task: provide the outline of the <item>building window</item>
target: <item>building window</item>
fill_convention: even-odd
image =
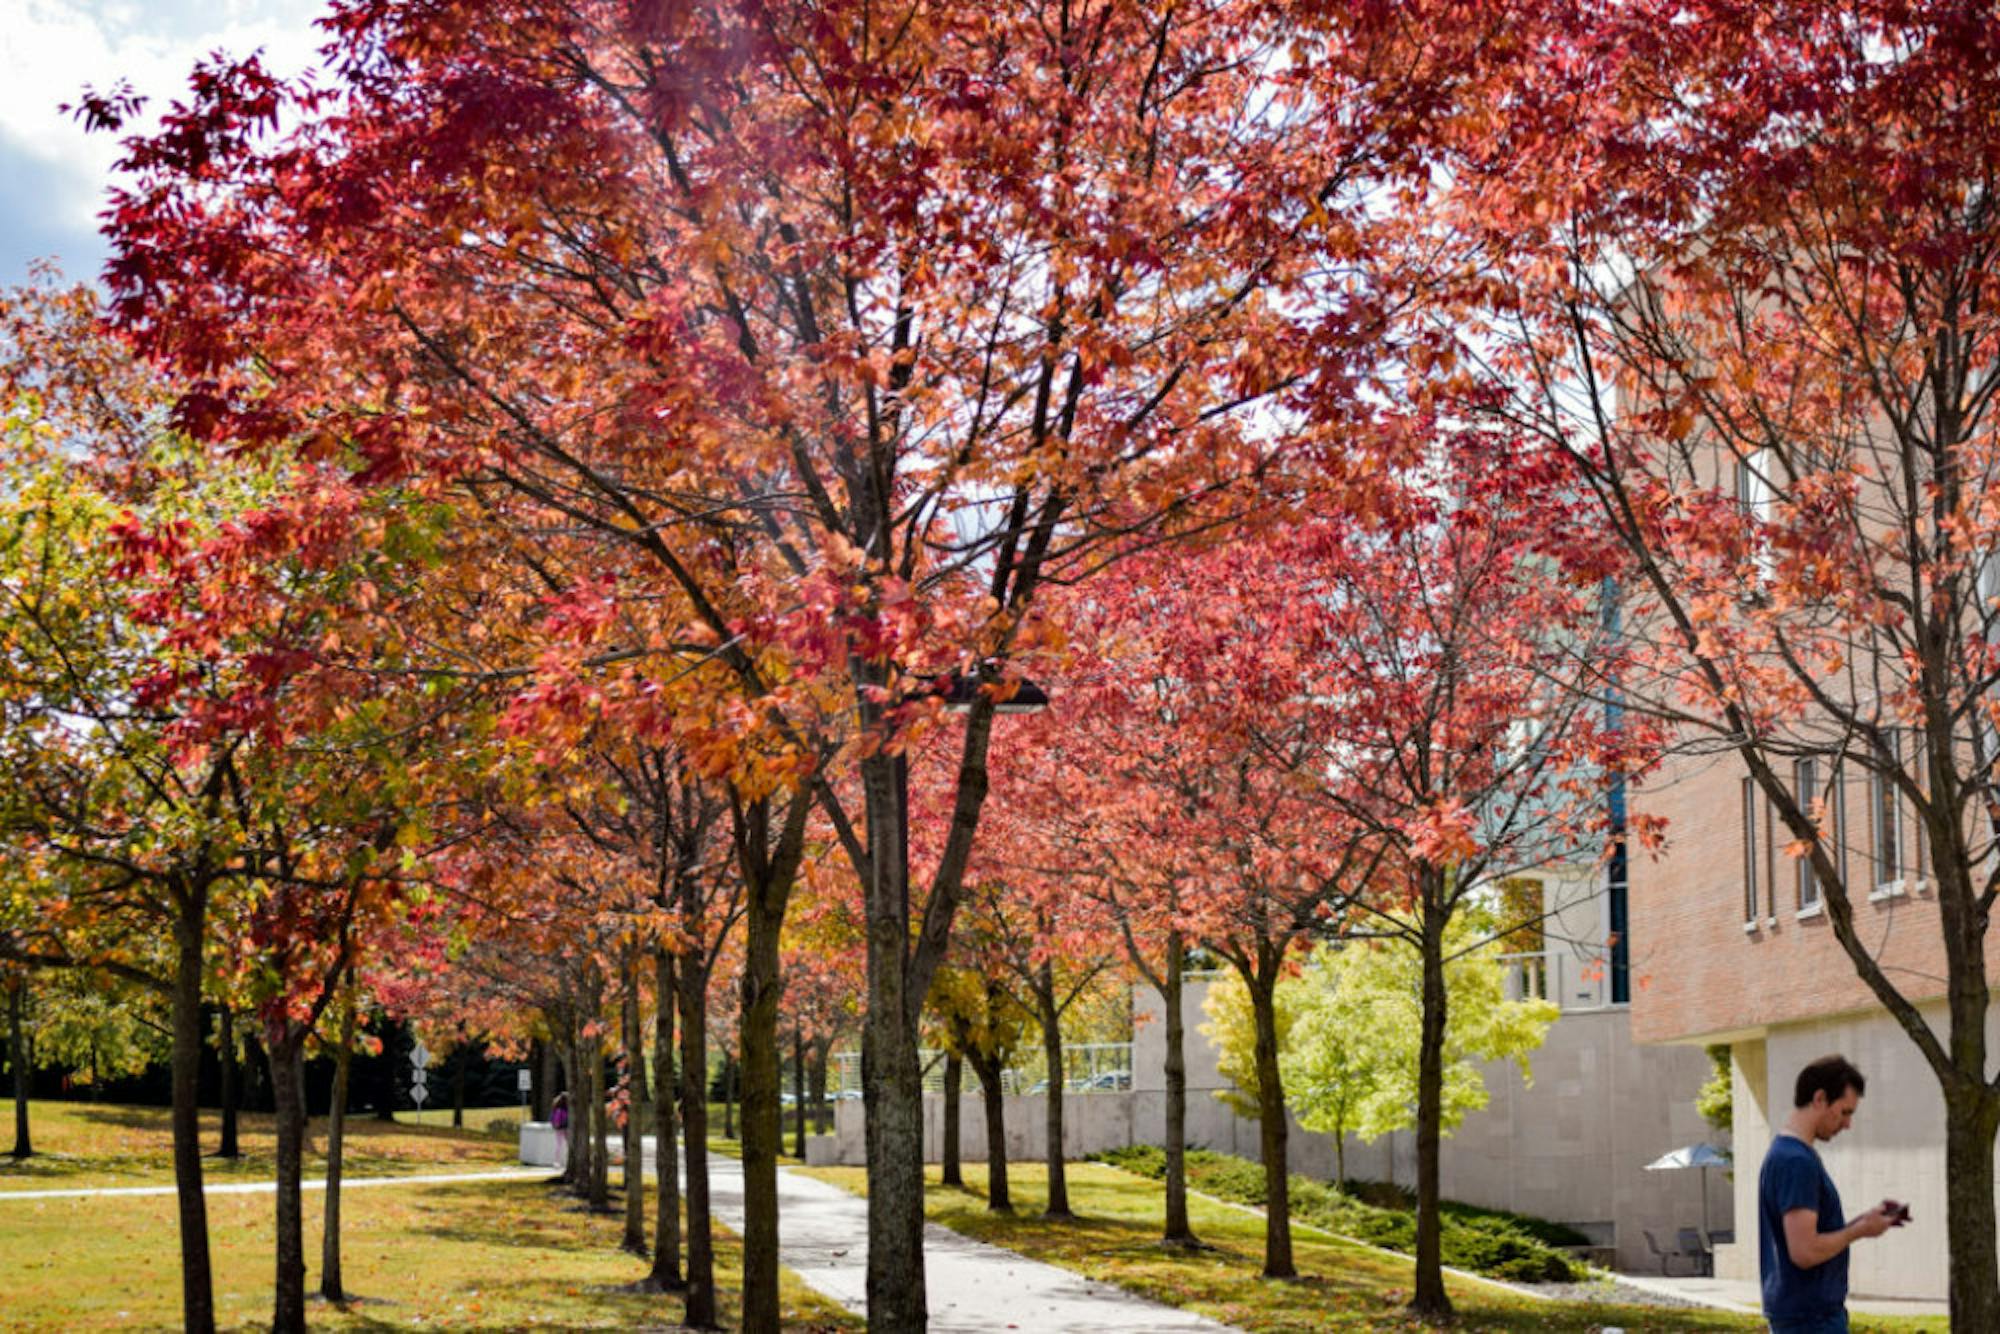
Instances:
[[[1741,780],[1741,816],[1743,863],[1742,870],[1744,890],[1744,919],[1747,924],[1758,921],[1759,885],[1756,787],[1753,778],[1745,777]]]
[[[1902,864],[1898,801],[1894,780],[1886,773],[1877,772],[1871,776],[1871,808],[1874,878],[1878,888],[1892,888],[1901,880]]]
[[[1928,833],[1923,808],[1913,809],[1913,830],[1914,876],[1920,883],[1930,875],[1930,851]],[[1928,749],[1925,734],[1921,729],[1912,729],[1913,746],[1912,777],[1920,793],[1928,793],[1930,789],[1928,766]]]
[[[1850,885],[1844,766],[1837,761],[1832,768],[1828,797],[1830,835],[1832,839],[1832,855],[1839,878],[1839,889],[1846,893]]]
[[[1756,551],[1756,563],[1761,576],[1768,580],[1775,570],[1775,554],[1770,545],[1768,528],[1775,516],[1776,489],[1773,476],[1776,460],[1775,451],[1764,447],[1737,461],[1735,483],[1736,499],[1744,514],[1755,522],[1749,538]]]
[[[1779,909],[1777,884],[1779,879],[1778,851],[1780,833],[1774,804],[1762,796],[1761,789],[1758,793],[1762,822],[1761,873],[1765,890],[1765,912],[1767,925],[1775,925]]]
[[[1808,819],[1814,819],[1814,804],[1819,795],[1816,774],[1816,761],[1811,758],[1801,758],[1794,762],[1794,798]],[[1797,908],[1801,911],[1819,907],[1820,888],[1810,852],[1796,861]]]

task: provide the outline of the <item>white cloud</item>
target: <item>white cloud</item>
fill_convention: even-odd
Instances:
[[[103,248],[90,239],[120,149],[112,135],[90,134],[57,107],[75,102],[85,85],[107,90],[123,78],[148,99],[148,113],[135,128],[147,128],[158,110],[185,93],[188,73],[197,60],[218,49],[240,56],[261,48],[274,72],[291,76],[311,66],[324,37],[311,23],[324,8],[323,0],[164,0],[160,3],[83,3],[78,0],[0,0],[0,157],[11,166],[9,188],[0,198],[0,282],[18,282],[50,236],[72,238],[63,257],[71,277],[93,273]]]

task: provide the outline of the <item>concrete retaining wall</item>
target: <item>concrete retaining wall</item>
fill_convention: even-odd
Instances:
[[[1494,1063],[1484,1071],[1491,1102],[1471,1115],[1442,1148],[1443,1191],[1448,1198],[1563,1221],[1617,1250],[1620,1268],[1655,1269],[1642,1233],[1649,1228],[1667,1246],[1678,1228],[1701,1223],[1702,1183],[1699,1171],[1646,1172],[1644,1165],[1670,1150],[1711,1137],[1692,1105],[1710,1065],[1699,1048],[1639,1048],[1630,1039],[1625,1009],[1565,1013],[1533,1058],[1534,1084],[1526,1088],[1512,1063]],[[1109,1148],[1160,1143],[1164,1137],[1164,1029],[1155,992],[1135,992],[1134,1088],[1127,1092],[1071,1093],[1064,1100],[1064,1152],[1072,1160]],[[1221,1083],[1214,1052],[1200,1032],[1205,985],[1195,982],[1187,995],[1188,1144],[1259,1160],[1259,1129],[1212,1096]],[[1367,1145],[1350,1137],[1345,1158],[1350,1178],[1415,1183],[1414,1137],[1398,1132]],[[1024,1095],[1004,1099],[1008,1156],[1016,1162],[1046,1157],[1045,1097]],[[834,1134],[808,1146],[811,1160],[855,1164],[865,1161],[862,1102],[837,1104]],[[1293,1119],[1288,1154],[1292,1171],[1327,1180],[1335,1175],[1333,1137],[1306,1131]],[[985,1125],[980,1097],[969,1090],[961,1102],[961,1150],[965,1162],[985,1161]],[[1711,1172],[1708,1187],[1709,1228],[1732,1227],[1732,1192],[1723,1174]],[[943,1099],[926,1097],[925,1156],[935,1162],[941,1152]]]

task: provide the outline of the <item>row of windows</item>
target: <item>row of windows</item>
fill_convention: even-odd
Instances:
[[[1907,876],[1921,879],[1928,874],[1928,848],[1920,823],[1914,823],[1915,839],[1905,839],[1902,801],[1893,783],[1879,773],[1868,779],[1866,849],[1854,847],[1848,835],[1846,784],[1838,764],[1825,777],[1819,760],[1804,757],[1794,762],[1792,797],[1808,812],[1823,801],[1826,818],[1820,831],[1830,842],[1842,882],[1852,885],[1850,853],[1865,853],[1864,869],[1874,887],[1883,892],[1899,888]],[[1778,916],[1779,879],[1789,878],[1797,910],[1816,909],[1821,899],[1819,879],[1810,857],[1787,858],[1777,852],[1792,842],[1789,832],[1761,796],[1753,779],[1744,777],[1739,790],[1744,920]],[[1780,870],[1789,862],[1789,875]]]
[[[1741,779],[1741,836],[1745,922],[1757,922],[1761,895],[1766,917],[1776,919],[1783,864],[1788,860],[1797,908],[1803,912],[1820,906],[1820,886],[1810,858],[1787,858],[1774,854],[1792,841],[1790,834],[1759,795],[1753,779]],[[1929,850],[1921,821],[1913,820],[1907,830],[1902,820],[1903,803],[1893,783],[1877,773],[1868,779],[1866,871],[1868,883],[1880,894],[1900,889],[1906,878],[1924,879],[1929,873]],[[1845,783],[1838,763],[1827,773],[1810,757],[1794,761],[1793,796],[1809,812],[1816,801],[1824,801],[1827,819],[1820,832],[1829,839],[1842,883],[1853,887],[1849,853],[1865,851],[1849,845]],[[1734,495],[1741,512],[1763,525],[1776,519],[1778,491],[1777,453],[1765,447],[1735,460]],[[2000,637],[2000,551],[1988,551],[1979,559],[1974,577],[1976,595],[1988,638]],[[1757,567],[1765,579],[1773,573],[1773,553],[1767,544],[1757,549]],[[1989,752],[2000,749],[2000,736],[1987,733]],[[1924,773],[1922,750],[1917,751],[1913,772]],[[1897,763],[1902,759],[1897,737],[1891,737]]]
[[[1743,513],[1761,524],[1770,524],[1776,518],[1778,491],[1777,467],[1779,458],[1773,449],[1762,448],[1736,460],[1734,475],[1735,502]],[[1991,617],[1995,601],[2000,599],[2000,551],[1992,551],[1980,558],[1974,576],[1976,594],[1984,610],[1980,614]],[[1756,562],[1763,577],[1769,578],[1774,571],[1773,554],[1768,545],[1759,549]]]

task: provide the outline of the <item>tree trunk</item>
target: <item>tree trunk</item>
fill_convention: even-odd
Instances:
[[[724,1137],[733,1140],[738,1138],[736,1123],[736,1110],[738,1066],[735,1053],[725,1052],[721,1083],[723,1088],[725,1120]],[[739,1042],[742,1037],[739,1030]]]
[[[623,1136],[624,1154],[624,1230],[621,1247],[641,1256],[647,1253],[644,1211],[642,1117],[645,1083],[641,1005],[642,976],[640,948],[636,942],[628,946],[625,971],[621,1038],[626,1060],[626,1111]],[[668,1170],[664,1160],[658,1161],[659,1171]]]
[[[468,1045],[461,1044],[454,1053],[452,1083],[452,1128],[463,1128],[464,1122],[466,1076],[472,1053]]]
[[[261,1105],[269,1102],[269,1054],[253,1033],[247,1032],[240,1038],[245,1057],[239,1064],[239,1073],[242,1077],[241,1105],[247,1110],[275,1111],[275,1104]]]
[[[802,1163],[806,1157],[807,1117],[806,1094],[806,1046],[802,1030],[795,1025],[794,1036],[793,1084],[795,1135],[795,1155]]]
[[[777,1157],[782,1151],[778,1025],[781,990],[779,940],[787,895],[782,886],[762,885],[749,884],[739,1026],[740,1060],[733,1063],[741,1078],[744,1200],[742,1328],[749,1330],[779,1328]]]
[[[338,1048],[335,1054],[336,1068],[330,1104],[326,1154],[325,1195],[323,1218],[321,1295],[330,1302],[345,1301],[341,1261],[340,1193],[344,1148],[344,1126],[349,1087],[356,1007],[350,966]]]
[[[1969,1330],[2000,1329],[2000,1267],[1996,1267],[1996,1225],[1993,1183],[1996,1130],[2000,1130],[2000,1099],[1967,1081],[1966,1091],[1957,1094],[1947,1091],[1946,1147],[1946,1231],[1950,1257],[1948,1284],[1950,1328]]]
[[[879,1016],[871,1005],[862,1058],[869,1215],[867,1302],[870,1330],[919,1333],[927,1328],[927,1298],[923,1281],[922,1229],[924,1186],[922,1155],[921,1073],[914,1031],[904,1024],[901,1014]]]
[[[311,1154],[310,1121],[310,1105],[307,1090],[302,1042],[293,1064],[296,1078],[302,1156]]]
[[[273,1334],[302,1334],[305,1329],[305,1272],[301,1186],[304,1109],[301,1098],[303,1033],[287,1033],[267,1044],[276,1121],[275,1217],[276,1284],[272,1324]]]
[[[827,1038],[815,1039],[809,1077],[809,1093],[813,1106],[815,1122],[815,1133],[822,1135],[831,1133],[832,1109],[827,1093],[829,1059],[831,1040]]]
[[[384,1019],[380,1058],[377,1068],[377,1093],[375,1116],[378,1121],[393,1122],[399,1095],[397,1080],[400,1053],[397,1037],[403,1026],[398,1022]]]
[[[183,1291],[183,1328],[191,1334],[213,1334],[215,1322],[198,1122],[198,1077],[203,1039],[201,1008],[206,889],[188,892],[181,902],[176,922],[177,956],[173,996],[172,1101],[172,1132]]]
[[[656,1240],[649,1282],[660,1291],[683,1291],[686,1285],[681,1272],[679,1154],[676,1142],[674,1015],[676,1000],[674,957],[664,946],[655,946],[655,968],[656,1022],[653,1065],[657,1184]]]
[[[1434,903],[1425,903],[1420,924],[1422,978],[1416,1138],[1417,1166],[1415,1276],[1410,1311],[1426,1318],[1445,1318],[1453,1308],[1443,1283],[1441,1254],[1440,1153],[1443,1065],[1447,1018],[1443,955],[1445,915]],[[1426,885],[1426,899],[1432,897]]]
[[[1186,1165],[1185,1159],[1187,1092],[1183,998],[1184,943],[1178,931],[1169,931],[1164,985],[1161,993],[1165,1017],[1164,1043],[1165,1113],[1165,1221],[1162,1240],[1169,1245],[1192,1247],[1199,1244],[1188,1217]]]
[[[683,960],[678,980],[681,1024],[681,1056],[682,1123],[686,1162],[685,1200],[686,1220],[686,1293],[683,1324],[692,1329],[718,1328],[706,1142],[707,1123],[706,970],[691,959]],[[697,941],[701,940],[699,918],[687,927]]]
[[[1064,1103],[1065,1083],[1060,1016],[1055,1007],[1052,965],[1043,963],[1037,987],[1045,1057],[1048,1072],[1045,1108],[1046,1121],[1048,1198],[1043,1217],[1065,1222],[1074,1218],[1067,1195],[1064,1131]]]
[[[1289,1217],[1288,1128],[1278,1057],[1274,993],[1277,975],[1275,967],[1249,985],[1255,1022],[1255,1066],[1259,1089],[1260,1144],[1266,1185],[1266,1248],[1263,1276],[1274,1278],[1296,1278]]]
[[[530,1042],[527,1064],[530,1074],[528,1101],[528,1120],[545,1123],[548,1119],[549,1105],[552,1097],[548,1066],[548,1045],[543,1039],[533,1038]]]
[[[589,1162],[587,1200],[590,1213],[611,1213],[609,1202],[608,1121],[606,1104],[605,1059],[602,1035],[588,1038],[585,1044],[586,1111],[589,1140]]]
[[[25,1022],[25,1001],[27,979],[24,973],[9,990],[9,1010],[10,1032],[9,1060],[11,1068],[14,1106],[15,1134],[11,1156],[19,1161],[33,1155],[30,1135],[29,1102],[30,1069]]]
[[[1347,1180],[1344,1163],[1344,1155],[1346,1132],[1343,1118],[1337,1118],[1334,1129],[1334,1145],[1336,1157],[1336,1188],[1339,1193],[1345,1194]]]
[[[564,1133],[564,1159],[561,1179],[566,1189],[580,1197],[587,1191],[589,1137],[585,1081],[581,1042],[571,1041],[563,1044],[560,1056],[566,1075],[565,1079],[567,1123]]]
[[[1004,1096],[999,1058],[973,1053],[969,1056],[981,1088],[987,1149],[988,1207],[991,1212],[1012,1212],[1007,1168],[1007,1150],[1004,1120]]]
[[[918,1048],[917,1007],[909,994],[910,909],[907,826],[907,761],[903,755],[876,754],[860,761],[871,864],[864,897],[867,940],[867,990],[863,1021],[862,1060],[868,1217],[866,1303],[872,1334],[920,1334],[927,1326],[927,1297],[923,1259],[924,1195],[922,1090]]]
[[[220,1011],[219,1044],[221,1120],[219,1146],[215,1156],[226,1159],[240,1158],[239,1125],[240,1082],[238,1068],[234,1010],[225,1004]]]
[[[950,1051],[946,1055],[942,1109],[942,1125],[941,1182],[944,1186],[963,1188],[960,1133],[961,1093],[963,1058],[957,1051]]]

